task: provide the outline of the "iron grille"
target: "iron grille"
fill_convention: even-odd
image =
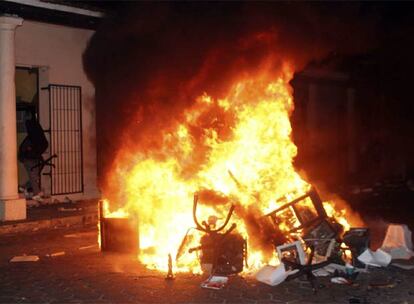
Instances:
[[[59,85],[49,85],[50,117],[50,154],[58,157],[54,160],[55,167],[51,169],[51,194],[54,195],[77,193],[83,192],[82,128],[81,97],[81,87],[77,86]]]

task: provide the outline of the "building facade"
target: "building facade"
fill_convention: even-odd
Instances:
[[[24,113],[30,110],[35,111],[49,143],[49,147],[42,155],[45,160],[51,157],[51,166],[45,165],[41,172],[41,188],[44,196],[50,202],[61,201],[65,199],[78,200],[98,198],[100,194],[97,186],[95,101],[94,96],[94,88],[87,78],[83,70],[82,55],[94,30],[42,21],[26,19],[16,15],[1,15],[0,20],[0,196],[0,221],[21,220],[26,218],[26,200],[24,194],[19,192],[27,182],[28,177],[23,166],[19,163],[17,153],[19,146],[26,134],[24,127]],[[66,13],[75,16],[80,11]],[[52,9],[47,8],[48,15]],[[88,11],[81,10],[82,15]]]

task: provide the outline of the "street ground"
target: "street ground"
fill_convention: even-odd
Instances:
[[[15,235],[0,235],[0,303],[259,303],[414,303],[414,271],[401,270],[391,266],[385,269],[370,269],[368,274],[360,274],[353,286],[333,284],[326,278],[318,278],[319,291],[314,295],[308,282],[299,280],[285,282],[274,288],[258,282],[253,278],[238,276],[231,278],[228,285],[222,290],[209,290],[200,288],[200,283],[207,277],[190,274],[177,274],[175,281],[166,281],[164,273],[148,270],[131,255],[105,254],[100,252],[97,243],[97,228],[94,226],[85,228],[48,230]],[[10,259],[15,255],[38,255],[40,261],[11,263]]]

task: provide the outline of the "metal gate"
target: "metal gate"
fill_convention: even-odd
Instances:
[[[49,85],[50,117],[50,155],[56,154],[57,158],[53,162],[55,166],[51,168],[51,194],[54,195],[77,193],[83,192],[82,128],[81,97],[81,87],[77,86],[59,85]]]

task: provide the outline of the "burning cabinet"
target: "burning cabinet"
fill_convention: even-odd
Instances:
[[[100,244],[102,251],[112,252],[127,253],[137,254],[139,249],[139,235],[137,227],[138,227],[137,223],[127,217],[121,218],[105,217],[103,210],[103,203],[101,200],[99,203],[99,222]]]

